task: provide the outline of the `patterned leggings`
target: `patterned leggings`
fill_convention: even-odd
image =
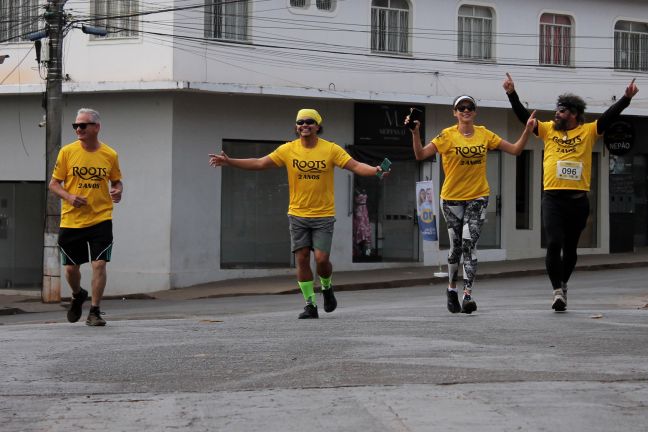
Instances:
[[[447,225],[450,243],[450,248],[448,256],[448,265],[449,281],[452,286],[458,281],[458,267],[462,255],[463,257],[463,272],[464,290],[471,292],[477,268],[476,246],[481,233],[481,229],[485,219],[488,197],[481,197],[473,200],[461,201],[442,200],[441,209]]]

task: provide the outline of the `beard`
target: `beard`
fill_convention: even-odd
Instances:
[[[554,129],[558,131],[566,131],[568,123],[567,120],[556,116],[554,119]]]

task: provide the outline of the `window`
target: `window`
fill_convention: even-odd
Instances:
[[[492,58],[492,45],[493,37],[492,33],[493,21],[493,15],[491,9],[485,7],[471,6],[464,5],[460,7],[458,19],[458,58],[486,60]]]
[[[372,0],[371,17],[371,50],[375,52],[398,53],[409,53],[408,43],[409,33],[409,3],[405,0]]]
[[[572,22],[570,17],[565,15],[549,14],[542,14],[540,21],[540,38],[539,63],[545,65],[552,65],[567,66],[571,65],[571,52]]]
[[[220,250],[221,268],[290,268],[292,256],[290,246],[290,238],[286,213],[288,206],[289,192],[285,169],[261,171],[253,171],[226,169],[221,171],[222,175],[221,188],[221,241]],[[232,157],[240,158],[263,157],[284,142],[252,142],[233,140],[223,140],[223,151]]]
[[[309,5],[307,5],[307,0],[290,0],[290,6],[293,7],[305,8]]]
[[[38,0],[16,0],[4,1],[0,1],[0,42],[22,42],[27,40],[26,34],[38,31],[38,21],[42,11]]]
[[[335,6],[335,1],[333,0],[316,0],[316,6],[318,10],[329,11],[333,11],[333,10]]]
[[[644,23],[625,21],[620,21],[615,24],[614,43],[614,65],[615,69],[623,69],[639,71],[648,71],[648,24]]]
[[[236,41],[247,41],[249,36],[248,18],[249,0],[234,1],[228,2],[215,2],[211,0],[205,0],[205,37],[209,38]]]
[[[122,38],[137,37],[139,32],[139,19],[137,15],[139,11],[139,2],[132,0],[95,0],[94,6],[95,21],[96,25],[107,29],[108,33],[106,37],[111,38]]]

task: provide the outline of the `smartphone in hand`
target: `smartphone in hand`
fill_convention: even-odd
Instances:
[[[419,109],[415,108],[410,108],[409,121],[407,125],[408,129],[414,130],[416,126],[415,120],[421,122],[422,120],[423,115],[423,111]]]
[[[391,162],[388,158],[386,158],[381,162],[380,167],[382,171],[376,173],[376,175],[380,178],[382,178],[384,172],[388,172],[392,163]]]

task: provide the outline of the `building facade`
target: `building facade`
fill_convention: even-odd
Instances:
[[[377,165],[386,155],[393,161],[393,173],[385,182],[355,177],[348,171],[337,170],[335,187],[337,216],[332,255],[336,271],[444,264],[448,236],[439,217],[439,244],[421,241],[416,222],[415,181],[431,179],[437,196],[443,176],[438,160],[415,162],[409,133],[401,123],[410,106],[423,109],[425,141],[454,122],[450,105],[455,96],[468,93],[478,100],[478,122],[512,142],[523,129],[511,111],[501,84],[507,71],[514,77],[521,100],[543,120],[552,119],[557,95],[570,91],[586,99],[588,119],[594,119],[620,97],[631,79],[636,77],[640,91],[622,117],[621,133],[598,141],[594,155],[590,219],[581,241],[580,253],[603,253],[632,250],[648,243],[647,177],[648,131],[648,11],[643,0],[514,1],[300,0],[164,2],[91,0],[66,4],[69,28],[64,41],[63,143],[76,139],[70,126],[79,107],[93,107],[102,113],[101,139],[118,151],[124,178],[124,198],[114,211],[115,246],[109,273],[108,294],[140,293],[229,279],[293,273],[287,226],[287,179],[282,169],[254,172],[209,168],[207,154],[222,151],[233,157],[261,157],[294,137],[294,116],[299,108],[314,107],[323,115],[324,137],[345,147],[357,159]],[[1,6],[0,56],[7,55],[0,69],[0,290],[37,288],[41,279],[43,207],[46,181],[42,97],[47,63],[47,39],[42,40],[41,63],[36,62],[35,46],[26,35],[43,28],[44,1],[22,0],[19,7]],[[543,143],[533,137],[520,158],[493,152],[487,161],[491,195],[487,221],[479,247],[481,260],[503,260],[544,256],[540,209]],[[366,212],[371,236],[360,239],[356,232],[359,211]],[[109,35],[101,38],[81,32],[82,24],[106,27]]]

